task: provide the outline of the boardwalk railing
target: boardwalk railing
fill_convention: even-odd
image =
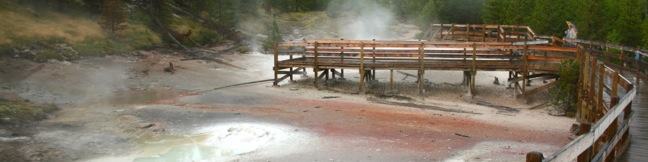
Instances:
[[[439,29],[436,35],[437,39],[444,40],[474,41],[475,42],[500,42],[523,41],[531,39],[536,37],[535,32],[531,28],[527,26],[515,25],[499,25],[477,24],[432,24],[432,27]]]
[[[318,80],[322,78],[328,79],[330,75],[344,77],[344,69],[357,68],[360,73],[360,91],[363,92],[365,80],[375,79],[375,70],[418,70],[417,80],[421,80],[426,70],[464,70],[472,93],[474,86],[474,74],[479,70],[495,70],[510,71],[522,75],[520,80],[526,83],[530,72],[557,72],[558,64],[563,60],[575,58],[576,47],[560,47],[544,45],[531,45],[524,42],[444,42],[418,41],[388,41],[366,40],[302,40],[278,44],[275,53],[275,84],[297,73],[294,69],[302,70],[309,67],[313,69],[315,76],[314,85],[318,87]],[[279,55],[289,55],[287,60],[279,60]],[[422,92],[423,82],[416,81],[419,85],[419,91]],[[525,94],[525,86],[516,85],[521,89],[521,93]],[[282,77],[277,76],[280,74],[287,74]]]
[[[599,60],[600,51],[592,50],[579,45],[579,49],[578,60],[581,66],[579,81],[578,85],[577,120],[581,123],[577,138],[558,151],[545,158],[542,153],[536,152],[527,153],[527,162],[549,161],[553,162],[574,161],[613,161],[622,153],[629,143],[628,139],[629,133],[628,129],[631,116],[631,103],[635,96],[636,90],[632,83],[621,75],[618,71],[614,70],[603,62]]]
[[[594,55],[596,56],[607,65],[616,69],[620,70],[620,72],[631,72],[635,74],[638,79],[648,80],[648,52],[644,51],[640,49],[600,42],[591,41],[575,39],[567,39],[566,42],[580,45],[585,48],[589,49],[591,51],[595,51]]]
[[[578,60],[580,67],[580,74],[578,83],[577,120],[580,124],[577,138],[556,152],[546,157],[540,152],[531,152],[527,154],[527,162],[550,161],[612,161],[622,153],[629,143],[629,123],[632,113],[630,105],[636,94],[636,87],[620,73],[630,71],[645,77],[648,72],[647,63],[642,59],[636,59],[634,55],[638,50],[625,47],[580,40],[564,40],[554,37],[538,37],[529,26],[499,25],[481,25],[435,24],[440,30],[436,34],[442,42],[425,41],[387,41],[365,40],[307,40],[286,42],[276,45],[274,53],[275,85],[287,78],[292,79],[293,74],[304,73],[310,66],[315,74],[314,85],[318,86],[318,80],[325,77],[344,77],[344,69],[357,68],[360,74],[360,91],[364,92],[364,82],[375,78],[375,69],[389,69],[392,79],[394,69],[418,70],[417,81],[420,94],[424,83],[422,77],[426,70],[462,70],[471,94],[474,90],[475,73],[479,70],[498,70],[509,71],[509,80],[515,83],[516,93],[526,94],[540,89],[525,91],[525,85],[530,76],[530,72],[541,72],[556,73],[559,69],[559,62],[566,60]],[[288,59],[280,60],[280,56],[286,55]],[[644,52],[640,52],[641,57],[648,57]],[[389,83],[393,89],[393,78]],[[278,74],[285,74],[280,79]],[[445,40],[451,40],[454,42],[443,42]],[[522,87],[517,83],[523,81]]]

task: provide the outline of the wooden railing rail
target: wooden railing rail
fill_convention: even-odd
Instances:
[[[581,67],[581,71],[578,87],[577,120],[581,123],[579,136],[568,144],[558,151],[545,158],[542,153],[536,152],[531,152],[527,154],[527,162],[538,162],[543,161],[547,162],[580,161],[605,161],[614,160],[621,153],[628,143],[628,125],[631,115],[631,110],[630,105],[636,94],[636,89],[629,80],[624,77],[620,73],[599,60],[597,50],[592,50],[583,46],[579,46],[578,61]]]

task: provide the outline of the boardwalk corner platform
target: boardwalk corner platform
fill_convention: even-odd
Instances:
[[[529,26],[499,25],[434,24],[434,31],[423,33],[433,39],[429,41],[350,40],[304,40],[285,42],[275,45],[274,52],[274,85],[278,86],[281,81],[288,79],[293,80],[293,75],[305,73],[307,69],[312,69],[314,76],[313,85],[319,89],[320,81],[338,77],[344,78],[344,69],[357,69],[360,75],[358,92],[364,94],[366,90],[366,81],[375,80],[376,70],[390,70],[390,88],[394,85],[393,70],[418,70],[416,75],[419,94],[424,94],[424,75],[427,70],[443,70],[464,71],[464,79],[471,95],[475,93],[475,75],[477,71],[509,71],[509,81],[514,84],[516,95],[522,97],[534,94],[554,85],[555,81],[533,89],[525,88],[530,79],[538,78],[547,79],[556,79],[562,61],[573,60],[580,64],[580,72],[578,85],[577,120],[580,127],[577,138],[557,152],[547,156],[537,152],[527,153],[527,161],[606,161],[615,160],[628,145],[628,124],[632,114],[630,106],[636,92],[634,85],[621,74],[630,72],[638,78],[645,78],[647,64],[640,60],[628,59],[636,49],[602,43],[580,40],[565,40],[554,37],[537,36]]]

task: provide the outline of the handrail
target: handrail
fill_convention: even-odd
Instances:
[[[540,152],[531,152],[527,154],[527,162],[558,162],[578,160],[579,161],[604,161],[615,157],[616,150],[627,142],[623,139],[628,135],[627,126],[631,113],[630,105],[635,96],[637,91],[630,81],[615,70],[599,60],[596,50],[586,49],[582,46],[578,46],[580,53],[578,60],[581,65],[581,75],[579,80],[578,89],[580,97],[578,103],[579,119],[581,123],[582,134],[559,150],[545,159]],[[610,96],[609,105],[604,101],[603,92]],[[591,125],[586,121],[591,121],[595,124]],[[619,91],[618,87],[621,87],[623,91]],[[605,82],[608,78],[611,82]],[[598,118],[598,114],[604,114]]]
[[[578,156],[594,144],[595,141],[603,135],[603,133],[612,123],[625,109],[631,103],[634,98],[636,94],[636,88],[633,87],[622,99],[621,102],[612,108],[613,110],[611,113],[609,112],[590,129],[589,132],[580,136],[549,157],[542,161],[549,162],[558,162],[571,161],[578,158]]]

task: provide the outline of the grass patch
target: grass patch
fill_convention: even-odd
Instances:
[[[0,99],[0,123],[6,123],[13,124],[41,120],[46,118],[48,114],[58,109],[54,105],[42,106],[36,105],[28,102],[22,101],[11,101],[3,99]]]
[[[7,44],[12,43],[16,40],[22,39],[57,38],[61,38],[67,43],[73,44],[74,43],[83,41],[89,38],[106,38],[100,26],[94,21],[86,18],[64,15],[64,14],[48,11],[36,11],[32,10],[27,7],[13,7],[0,10],[0,24],[4,24],[0,31],[0,44]]]
[[[96,21],[84,16],[73,16],[52,11],[44,10],[35,10],[30,7],[18,5],[14,2],[0,2],[0,24],[4,24],[0,29],[0,55],[7,55],[16,56],[29,59],[40,62],[51,60],[71,60],[79,58],[83,56],[101,56],[113,54],[126,53],[134,50],[151,48],[161,44],[162,40],[158,34],[152,31],[145,25],[134,20],[128,27],[115,35],[107,34]]]

